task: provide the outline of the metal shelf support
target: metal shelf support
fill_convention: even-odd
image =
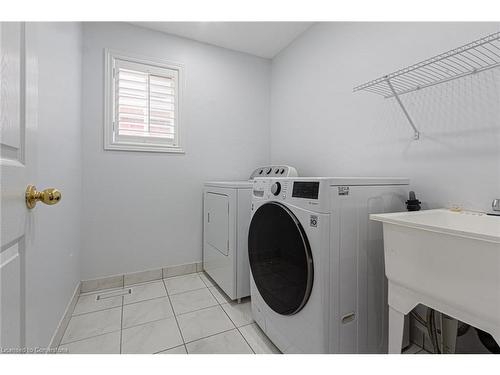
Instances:
[[[387,99],[394,97],[404,113],[414,132],[414,139],[419,139],[420,134],[407,110],[401,100],[401,96],[406,94],[489,70],[500,67],[500,31],[474,41],[425,60],[376,79],[354,87],[353,91],[367,91],[381,96]]]
[[[417,141],[420,137],[420,133],[416,127],[412,119],[401,100],[398,94],[395,90],[389,78],[387,77],[386,76],[386,81],[389,87],[392,92],[394,97],[398,103],[414,132],[414,136],[413,139]]]

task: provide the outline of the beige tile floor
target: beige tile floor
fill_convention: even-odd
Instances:
[[[217,353],[228,354],[233,353],[264,354],[279,353],[278,349],[273,345],[252,319],[249,298],[240,303],[233,302],[203,273],[195,273],[146,283],[131,285],[123,289],[113,289],[81,294],[59,347],[60,352],[73,353],[147,353],[176,354]]]

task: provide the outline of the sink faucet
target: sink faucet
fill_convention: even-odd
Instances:
[[[492,207],[493,211],[500,211],[500,199],[496,198],[498,199],[494,199],[492,203]]]

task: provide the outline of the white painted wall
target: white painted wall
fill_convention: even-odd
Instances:
[[[277,56],[272,62],[271,109],[271,161],[277,163],[284,162],[296,166],[302,175],[409,176],[413,187],[426,207],[439,207],[458,202],[468,209],[489,210],[492,199],[500,196],[500,68],[404,96],[403,99],[422,133],[421,140],[413,142],[411,129],[393,99],[386,99],[370,93],[352,93],[352,87],[499,30],[500,23],[328,23],[314,25]]]
[[[270,60],[263,59],[125,24],[101,23],[85,23],[83,35],[83,232],[82,269],[84,279],[179,264],[201,261],[202,237],[202,185],[204,180],[223,179],[246,179],[255,167],[269,161],[269,104]],[[186,85],[183,101],[183,133],[186,155],[103,150],[103,87],[104,47],[182,63],[185,67]]]
[[[403,97],[422,132],[422,140],[411,141],[411,132],[395,103],[368,93],[352,93],[352,88],[358,84],[497,30],[499,24],[319,24],[314,26],[278,56],[271,64],[266,60],[124,24],[93,23],[84,25],[82,45],[81,25],[73,23],[39,24],[40,62],[40,100],[37,187],[55,186],[63,191],[63,199],[58,206],[37,210],[38,223],[33,252],[27,260],[28,346],[46,346],[79,279],[199,261],[201,257],[202,182],[213,179],[245,179],[255,166],[271,161],[296,165],[302,175],[403,175],[411,178],[413,187],[429,208],[458,202],[469,208],[488,209],[491,199],[500,194],[499,71],[492,71]],[[183,63],[186,67],[186,86],[183,112],[186,155],[104,151],[102,141],[104,48],[112,48]],[[271,125],[268,120],[270,79],[271,83]],[[83,67],[83,99],[80,94]]]
[[[46,347],[50,340],[81,277],[79,260],[80,244],[81,190],[81,64],[82,32],[80,23],[38,23],[37,28],[39,63],[39,103],[37,149],[37,176],[35,183],[38,188],[55,187],[62,191],[62,199],[60,203],[50,207],[39,204],[34,212],[36,225],[30,252],[26,256],[26,299],[27,347]]]

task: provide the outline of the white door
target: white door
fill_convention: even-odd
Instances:
[[[1,227],[0,270],[0,347],[4,352],[14,351],[25,346],[26,328],[25,315],[25,253],[29,250],[30,236],[34,228],[34,216],[27,208],[25,202],[25,188],[35,179],[34,162],[34,145],[36,129],[37,99],[37,64],[34,39],[29,24],[9,22],[0,22],[0,55],[1,59],[0,72],[0,117],[1,121],[0,146]]]
[[[205,200],[207,227],[207,242],[213,247],[223,254],[227,256],[229,251],[229,200],[227,195],[209,192],[206,195]]]

